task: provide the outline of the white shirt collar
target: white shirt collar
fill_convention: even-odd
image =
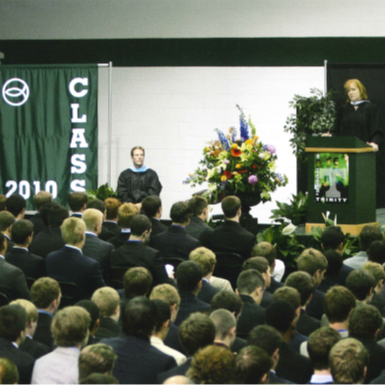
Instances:
[[[28,252],[29,251],[28,248],[17,246],[13,246],[14,249],[20,249],[24,250]]]
[[[324,384],[327,382],[334,382],[333,378],[331,374],[313,374],[310,381],[311,384]]]

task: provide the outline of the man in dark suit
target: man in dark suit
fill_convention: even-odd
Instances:
[[[241,315],[238,320],[237,327],[237,333],[238,337],[246,339],[249,333],[254,327],[265,323],[265,310],[260,305],[263,295],[265,284],[263,277],[259,272],[253,269],[242,271],[238,278],[236,293],[240,296],[243,302],[243,309]]]
[[[153,277],[153,282],[154,286],[160,284],[170,282],[166,272],[164,263],[160,252],[146,245],[149,239],[151,231],[151,223],[148,217],[144,215],[138,214],[133,217],[131,223],[131,235],[129,240],[121,247],[113,252],[111,256],[111,268],[119,267],[128,269],[132,267],[137,267],[139,266],[147,268],[151,273]]]
[[[186,227],[190,221],[191,212],[186,202],[177,202],[171,207],[170,216],[172,224],[166,231],[154,237],[151,243],[151,246],[160,251],[164,257],[181,258],[187,260],[191,251],[200,246],[200,242],[186,233]]]
[[[25,332],[27,321],[27,314],[24,308],[16,303],[12,305],[7,305],[0,308],[0,357],[6,358],[12,361],[17,366],[19,374],[19,382],[22,384],[30,384],[32,372],[35,360],[31,355],[19,349],[20,344],[25,340]]]
[[[7,198],[6,205],[7,211],[8,211],[13,214],[16,220],[23,219],[25,214],[26,205],[26,201],[20,194],[16,193],[14,193],[9,197]]]
[[[3,256],[7,247],[7,240],[3,233],[0,233],[0,291],[7,296],[9,301],[11,301],[19,298],[28,299],[29,301],[30,295],[25,276],[22,270],[8,263]]]
[[[4,235],[7,240],[7,247],[6,252],[10,251],[14,245],[14,243],[11,239],[11,233],[12,225],[14,224],[15,220],[15,219],[14,215],[7,211],[1,211],[0,214],[0,232]]]
[[[154,237],[159,234],[167,230],[168,226],[165,225],[160,222],[160,219],[162,215],[162,203],[160,198],[156,195],[150,195],[145,198],[142,202],[142,209],[145,215],[151,220],[152,228],[150,239],[150,243]]]
[[[120,226],[118,224],[118,210],[122,203],[118,199],[114,198],[107,198],[105,201],[105,208],[106,206],[105,213],[106,211],[105,218],[102,228],[102,232],[98,236],[101,240],[107,241],[114,236],[119,234],[121,230]]]
[[[103,218],[103,214],[99,210],[93,209],[86,209],[83,213],[83,219],[86,225],[86,237],[85,244],[82,250],[84,255],[95,260],[99,263],[100,268],[104,277],[106,277],[110,267],[110,261],[111,255],[114,249],[113,245],[98,238],[98,236],[102,230]]]
[[[221,203],[223,212],[225,216],[225,223],[211,231],[205,231],[201,236],[202,245],[216,252],[230,252],[239,254],[244,260],[250,258],[252,249],[256,242],[256,236],[251,233],[242,227],[239,222],[242,212],[240,199],[235,196],[227,196]]]
[[[34,237],[36,236],[45,228],[46,224],[45,224],[41,214],[41,210],[44,204],[52,202],[53,198],[51,193],[46,191],[41,191],[34,195],[34,202],[37,213],[29,219],[33,224],[34,226]]]
[[[122,384],[126,384],[157,383],[157,375],[176,366],[175,359],[160,351],[151,345],[150,341],[150,337],[155,327],[156,321],[156,307],[150,300],[144,297],[139,297],[131,300],[125,305],[122,314],[122,326],[124,334],[118,337],[106,339],[100,341],[112,347],[118,356],[114,367],[113,374]]]
[[[69,206],[72,212],[71,216],[77,217],[78,218],[82,218],[83,213],[86,209],[88,200],[88,197],[86,193],[82,192],[74,192],[70,194],[69,193],[67,200]]]
[[[69,214],[67,209],[56,202],[52,202],[48,210],[47,219],[48,225],[45,229],[41,231],[39,235],[34,238],[29,248],[32,253],[44,258],[50,253],[57,250],[61,249],[65,244],[62,238],[60,227],[65,219],[68,218]]]
[[[96,261],[83,255],[82,251],[85,241],[85,224],[83,220],[75,217],[66,218],[61,227],[62,235],[65,245],[61,250],[50,253],[46,259],[46,270],[48,276],[59,281],[72,282],[79,286],[86,298],[90,298],[95,290],[106,285],[105,284],[99,265]]]
[[[206,224],[208,217],[209,209],[207,201],[204,197],[200,196],[194,196],[188,203],[193,215],[189,224],[186,228],[187,233],[198,240],[200,240],[202,233],[206,231],[211,232],[214,230]]]
[[[15,243],[15,245],[12,250],[6,253],[5,256],[7,262],[21,269],[26,277],[32,278],[35,280],[45,275],[45,262],[43,258],[29,252],[28,248],[33,239],[34,227],[31,221],[23,219],[14,223],[12,227],[12,237]]]

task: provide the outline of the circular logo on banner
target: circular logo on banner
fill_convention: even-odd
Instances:
[[[2,90],[2,97],[6,103],[12,106],[20,106],[24,104],[28,100],[30,92],[28,85],[24,80],[17,78],[11,78],[4,83]]]

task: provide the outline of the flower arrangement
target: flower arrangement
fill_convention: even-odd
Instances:
[[[256,134],[256,130],[250,119],[247,121],[241,108],[237,105],[240,112],[240,137],[237,137],[237,130],[233,127],[229,128],[229,132],[226,136],[221,130],[216,129],[219,139],[209,142],[203,151],[204,158],[200,162],[200,167],[182,183],[189,184],[194,187],[207,181],[209,188],[205,195],[210,203],[215,203],[227,195],[236,195],[240,193],[255,193],[260,195],[263,202],[271,200],[270,192],[275,191],[277,187],[286,185],[288,181],[286,175],[282,175],[275,172],[277,156],[275,147],[271,145],[265,145],[261,142]]]

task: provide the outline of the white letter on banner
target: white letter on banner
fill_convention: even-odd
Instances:
[[[76,147],[84,148],[88,148],[88,144],[86,141],[85,134],[84,136],[85,130],[84,128],[73,128],[72,131],[72,136],[70,146],[70,148],[78,148]],[[79,146],[76,144],[79,143]]]
[[[87,121],[87,116],[88,115],[84,114],[79,118],[79,105],[78,103],[74,103],[70,105],[71,107],[72,112],[71,123],[86,123]]]
[[[87,170],[87,166],[85,162],[86,158],[86,155],[84,154],[73,154],[71,157],[71,165],[74,167],[71,167],[71,174],[81,174],[85,172]]]
[[[84,192],[87,190],[85,189],[86,181],[84,180],[74,179],[70,184],[70,188],[71,186],[72,191],[77,192]]]
[[[71,80],[69,84],[69,92],[70,92],[72,96],[79,98],[83,97],[87,94],[88,90],[86,89],[84,89],[78,92],[75,88],[75,85],[79,83],[83,85],[84,86],[88,86],[88,78],[79,78],[79,77]]]

